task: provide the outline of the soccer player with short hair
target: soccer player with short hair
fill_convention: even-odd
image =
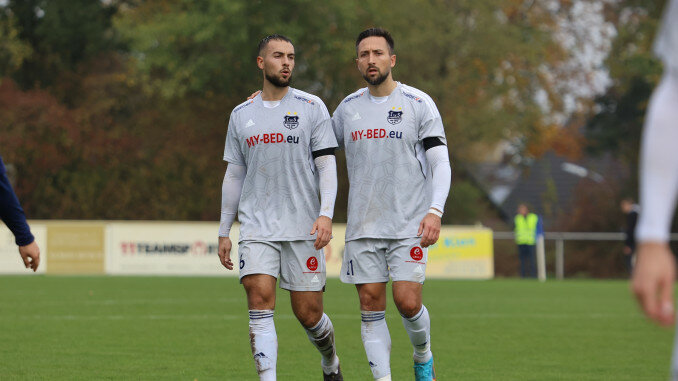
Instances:
[[[280,276],[280,287],[289,290],[294,314],[305,329],[310,340],[322,355],[321,364],[325,380],[343,380],[335,348],[333,324],[323,310],[323,292],[326,278],[323,248],[331,239],[331,221],[337,189],[335,150],[337,145],[326,106],[318,97],[290,87],[289,83],[295,64],[295,48],[287,37],[276,34],[265,38],[260,42],[257,63],[263,74],[263,92],[238,106],[231,112],[226,139],[224,158],[228,163],[222,190],[222,210],[219,234],[219,254],[222,264],[229,270],[233,269],[229,232],[238,210],[240,223],[239,258],[240,280],[246,290],[249,313],[250,340],[255,364],[260,380],[276,380],[277,338],[273,319],[276,279]]]
[[[391,69],[395,66],[394,40],[388,32],[378,27],[361,32],[356,41],[357,66],[368,85],[346,97],[337,108],[332,119],[339,146],[345,149],[350,186],[345,250],[340,280],[356,285],[360,301],[362,340],[374,378],[378,380],[390,380],[390,335],[385,321],[386,285],[390,278],[393,282],[393,297],[414,349],[415,380],[434,380],[433,356],[430,345],[430,320],[428,311],[422,303],[422,294],[427,258],[427,247],[435,243],[439,236],[442,216],[451,181],[451,171],[442,120],[435,104],[426,93],[393,80]]]
[[[632,289],[646,315],[660,324],[668,326],[675,324],[674,285],[676,276],[675,259],[668,244],[672,217],[674,212],[678,190],[678,153],[675,146],[678,139],[678,58],[678,0],[671,0],[667,3],[662,24],[654,48],[656,55],[660,57],[664,64],[664,75],[652,95],[648,107],[641,146],[640,175],[640,198],[642,210],[636,232],[636,238],[639,243],[637,259],[633,272]],[[674,344],[671,372],[671,380],[678,380],[678,339]]]

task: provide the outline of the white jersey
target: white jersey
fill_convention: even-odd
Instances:
[[[661,26],[657,35],[657,38],[654,47],[655,54],[662,59],[667,69],[670,68],[675,71],[678,71],[678,0],[669,0],[666,6]]]
[[[425,216],[430,205],[431,185],[427,179],[430,173],[426,159],[422,139],[429,137],[435,137],[446,143],[445,135],[441,117],[432,99],[420,90],[398,83],[396,89],[385,99],[372,98],[367,88],[360,89],[344,99],[335,112],[332,119],[337,142],[345,148],[349,182],[348,218],[346,236],[347,241],[365,238],[399,239],[416,237],[421,219]]]
[[[338,146],[332,131],[330,116],[325,105],[318,97],[290,87],[287,93],[275,108],[265,108],[260,95],[238,106],[232,111],[229,122],[223,160],[246,167],[246,175],[239,204],[239,220],[241,224],[239,241],[250,240],[279,241],[314,240],[310,233],[313,224],[319,215],[318,176],[311,152]]]

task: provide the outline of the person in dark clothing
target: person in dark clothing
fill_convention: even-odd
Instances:
[[[39,266],[40,258],[40,250],[34,238],[26,221],[26,217],[17,197],[13,190],[6,173],[6,168],[0,155],[0,218],[8,227],[15,237],[15,242],[19,248],[19,253],[23,261],[26,268],[30,268],[35,272]]]
[[[623,253],[625,262],[630,275],[632,272],[635,259],[635,251],[636,247],[635,232],[637,222],[640,209],[638,205],[634,203],[634,200],[630,198],[625,198],[620,204],[622,212],[626,215],[626,224],[624,229],[625,239]]]

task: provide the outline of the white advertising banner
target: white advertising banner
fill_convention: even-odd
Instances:
[[[218,222],[152,222],[62,221],[41,221],[31,224],[31,229],[41,250],[41,260],[38,273],[45,274],[174,275],[197,276],[238,276],[238,250],[239,224],[234,224],[231,235],[233,242],[231,257],[234,264],[234,270],[227,270],[221,264],[218,257]],[[438,243],[429,248],[428,262],[426,273],[427,278],[466,279],[491,279],[494,275],[494,267],[492,231],[488,228],[461,226],[443,226]],[[0,274],[34,274],[23,266],[12,233],[0,223]],[[345,224],[333,224],[333,240],[324,250],[328,277],[339,277],[344,249]]]
[[[0,274],[35,274],[31,269],[26,269],[20,256],[17,245],[15,243],[15,238],[12,233],[4,224],[0,223]],[[40,263],[36,274],[44,274],[47,268],[47,246],[46,244],[47,230],[46,226],[42,224],[30,224],[30,228],[40,249],[41,255]]]
[[[221,265],[218,255],[218,222],[125,222],[123,223],[110,223],[107,227],[107,252],[105,266],[105,273],[113,275],[195,275],[238,276],[238,269],[228,270]],[[237,266],[237,242],[233,242],[232,259]],[[233,226],[231,237],[237,237],[239,233],[237,224]]]

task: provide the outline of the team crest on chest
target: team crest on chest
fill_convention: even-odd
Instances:
[[[291,130],[297,128],[299,124],[299,117],[296,112],[292,113],[290,112],[286,112],[288,113],[284,117],[283,125],[287,128]]]
[[[387,120],[390,124],[394,125],[400,123],[402,120],[402,116],[403,112],[401,107],[397,108],[397,110],[394,106],[391,111],[390,109],[388,112]]]

